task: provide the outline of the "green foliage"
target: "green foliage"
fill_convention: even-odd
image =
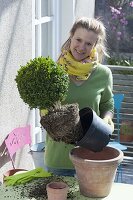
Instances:
[[[121,124],[121,134],[126,135],[133,135],[133,124],[132,126],[128,124]]]
[[[119,7],[129,3],[131,1],[129,0],[108,0],[110,5],[113,6],[119,6]]]
[[[126,66],[133,66],[133,60],[125,58],[108,58],[107,60],[107,64],[112,65]]]
[[[21,68],[19,69],[15,79],[20,96],[25,103],[29,105],[30,109],[31,108],[47,109],[55,105],[59,100],[60,102],[64,100],[66,96],[68,89],[69,82],[69,78],[67,74],[63,68],[55,62],[49,57],[39,57],[32,60],[31,60],[24,66],[20,66]]]

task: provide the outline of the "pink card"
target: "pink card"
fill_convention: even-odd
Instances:
[[[12,158],[13,154],[20,148],[22,148],[25,144],[29,144],[31,143],[30,130],[30,125],[29,125],[25,127],[20,127],[15,129],[11,132],[9,133],[8,137],[5,141],[7,147],[11,158]]]

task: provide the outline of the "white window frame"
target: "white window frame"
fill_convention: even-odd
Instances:
[[[32,0],[32,58],[35,58],[35,52],[36,48],[35,43],[35,26],[39,25],[38,26],[37,32],[38,31],[37,35],[38,37],[37,40],[38,42],[37,51],[38,49],[36,57],[41,56],[42,42],[43,42],[42,39],[41,35],[42,31],[41,30],[41,25],[44,23],[54,22],[51,24],[53,24],[52,31],[53,29],[52,38],[52,42],[53,40],[52,47],[52,54],[51,56],[53,60],[56,60],[58,55],[59,55],[60,44],[59,41],[60,34],[59,33],[59,0],[48,0],[48,7],[51,6],[52,13],[52,15],[51,16],[47,16],[41,17],[41,0],[38,0],[37,3],[38,10],[37,11],[37,20],[35,17],[35,0]],[[36,143],[44,141],[45,139],[46,131],[43,135],[42,129],[40,123],[40,114],[38,109],[34,109],[34,118],[33,137],[33,144]],[[47,39],[50,40],[50,38]],[[50,4],[51,2],[51,5]]]
[[[60,7],[60,0],[47,0],[48,2],[48,7],[50,7],[51,5],[52,15],[50,16],[41,17],[41,0],[37,0],[38,6],[38,19],[35,19],[35,0],[33,0],[32,7],[32,58],[35,58],[35,27],[37,24],[39,28],[38,29],[38,45],[37,50],[38,48],[37,56],[41,56],[41,45],[43,41],[42,42],[41,31],[41,26],[43,23],[47,23],[52,22],[53,25],[52,30],[53,30],[52,37],[52,54],[51,56],[53,60],[56,60],[59,54],[60,50],[60,42],[59,37],[60,39],[59,23],[60,11],[59,13]],[[50,38],[47,39],[50,40]]]
[[[38,49],[36,57],[41,56],[41,45],[43,41],[42,42],[41,31],[41,24],[44,23],[52,22],[53,27],[52,28],[53,31],[52,36],[52,56],[51,54],[52,59],[56,61],[60,53],[61,46],[64,41],[68,36],[70,28],[75,18],[74,13],[75,15],[75,0],[69,0],[65,1],[63,0],[47,0],[51,10],[52,10],[52,15],[50,16],[41,17],[41,0],[37,0],[38,12],[38,19],[35,19],[35,0],[32,0],[32,58],[35,58],[36,47],[35,46],[35,26],[37,25],[39,26],[38,31],[38,44],[37,49]],[[41,128],[40,121],[40,116],[39,111],[38,109],[34,109],[34,119],[35,117],[34,123],[35,121],[33,128],[33,143],[36,143],[41,142],[45,140],[44,135]],[[48,42],[50,45],[50,39],[49,37]]]

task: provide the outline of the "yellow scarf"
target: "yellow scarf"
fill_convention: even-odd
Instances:
[[[58,64],[62,65],[69,75],[73,75],[76,76],[77,81],[78,80],[87,80],[90,75],[92,71],[96,66],[97,65],[96,50],[94,50],[96,49],[92,50],[91,55],[83,61],[79,61],[81,62],[75,60],[70,52],[66,50],[63,50],[61,55],[59,59],[58,60]]]

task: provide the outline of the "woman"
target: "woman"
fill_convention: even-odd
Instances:
[[[62,51],[60,56],[57,62],[63,66],[64,66],[69,75],[70,79],[70,84],[68,94],[65,103],[78,103],[80,109],[85,107],[89,107],[93,109],[104,121],[105,121],[112,126],[112,132],[114,128],[112,120],[113,114],[114,104],[112,90],[112,74],[109,68],[100,64],[102,61],[104,55],[107,55],[105,47],[106,35],[105,28],[103,24],[99,20],[95,19],[91,19],[84,17],[77,20],[74,24],[70,32],[70,36],[69,38],[62,47]],[[73,176],[75,172],[74,168],[69,158],[69,152],[74,146],[70,144],[66,144],[63,142],[56,142],[52,140],[49,136],[47,136],[45,158],[45,164],[48,171],[52,172],[57,175]]]

